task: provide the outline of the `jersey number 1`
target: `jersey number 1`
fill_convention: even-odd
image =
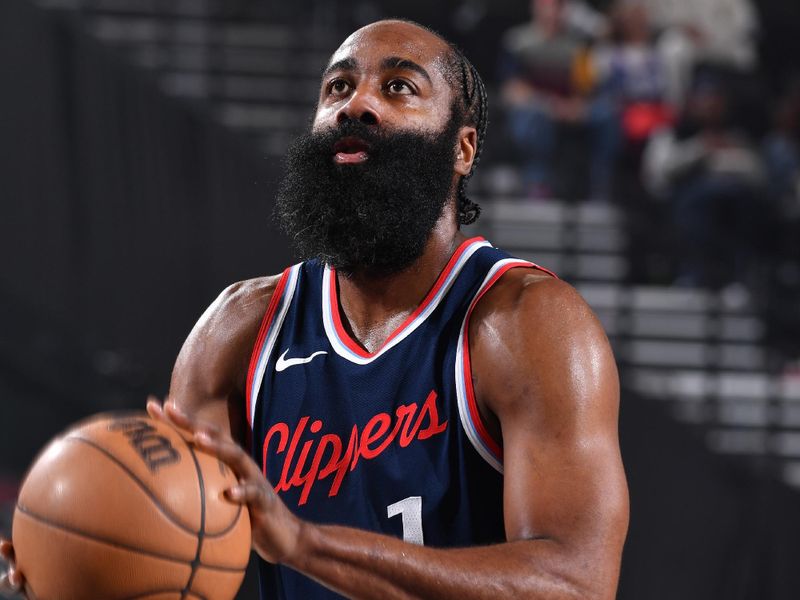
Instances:
[[[424,541],[422,523],[422,498],[419,496],[412,496],[392,504],[387,507],[387,512],[389,519],[401,514],[402,518],[403,537],[404,541],[420,545],[424,545]]]

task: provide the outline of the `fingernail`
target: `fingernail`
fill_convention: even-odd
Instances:
[[[203,431],[197,431],[194,435],[195,441],[203,444],[207,444],[211,442],[211,437],[207,432]]]
[[[230,499],[235,500],[240,500],[243,495],[243,490],[239,487],[232,487],[227,490],[227,494]]]

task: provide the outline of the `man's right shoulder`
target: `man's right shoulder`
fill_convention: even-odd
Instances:
[[[265,276],[236,282],[226,287],[210,307],[221,316],[250,317],[254,315],[263,316],[281,279],[281,275]]]
[[[254,344],[261,323],[280,280],[280,275],[255,278],[237,282],[226,287],[205,311],[197,323],[190,337],[205,342],[210,342],[215,346],[219,344]]]
[[[217,397],[224,394],[219,391],[229,389],[231,382],[238,387],[246,375],[248,362],[263,319],[281,276],[271,276],[246,280],[229,285],[204,312],[190,333],[178,357],[173,374],[171,393],[184,393],[186,386],[190,384],[192,395],[204,397]]]

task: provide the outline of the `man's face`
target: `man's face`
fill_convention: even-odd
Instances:
[[[276,214],[283,228],[293,239],[304,258],[316,257],[341,270],[391,274],[407,267],[420,256],[453,191],[460,167],[461,108],[453,108],[453,91],[444,76],[446,45],[433,35],[415,26],[399,22],[381,22],[355,32],[334,54],[323,76],[318,107],[309,133],[301,137],[291,146],[287,159],[286,174],[279,190]]]
[[[362,28],[351,35],[332,56],[322,79],[318,104],[312,127],[314,132],[329,129],[349,118],[369,122],[387,130],[414,130],[440,131],[448,119],[454,94],[449,83],[445,80],[447,45],[434,35],[411,24],[395,21],[384,21]]]

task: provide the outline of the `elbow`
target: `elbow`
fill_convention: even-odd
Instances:
[[[616,596],[620,569],[619,558],[616,553],[609,553],[599,557],[597,553],[569,553],[562,548],[545,557],[541,555],[528,557],[527,565],[519,564],[524,572],[513,578],[502,597],[538,600],[545,598],[556,600],[615,600]]]
[[[595,582],[591,584],[576,586],[570,591],[569,595],[565,596],[565,600],[614,600],[616,597],[616,582],[611,585],[605,585]]]
[[[614,600],[616,597],[616,585],[606,585],[603,583],[595,581],[590,582],[564,581],[563,583],[562,593],[553,596],[561,600]],[[540,596],[532,594],[531,598]]]
[[[568,583],[569,591],[564,600],[615,600],[617,595],[619,569],[610,569],[609,572],[602,568],[585,568],[582,573]]]
[[[620,556],[616,553],[610,553],[604,557],[592,556],[583,556],[575,562],[569,572],[565,574],[563,579],[566,591],[563,600],[616,600],[620,568]]]
[[[551,582],[550,591],[542,595],[541,585],[531,586],[525,586],[525,589],[516,589],[503,597],[523,598],[527,600],[540,600],[545,597],[555,600],[614,600],[616,596],[616,583],[609,585],[596,582],[583,582],[572,580],[561,579]]]

